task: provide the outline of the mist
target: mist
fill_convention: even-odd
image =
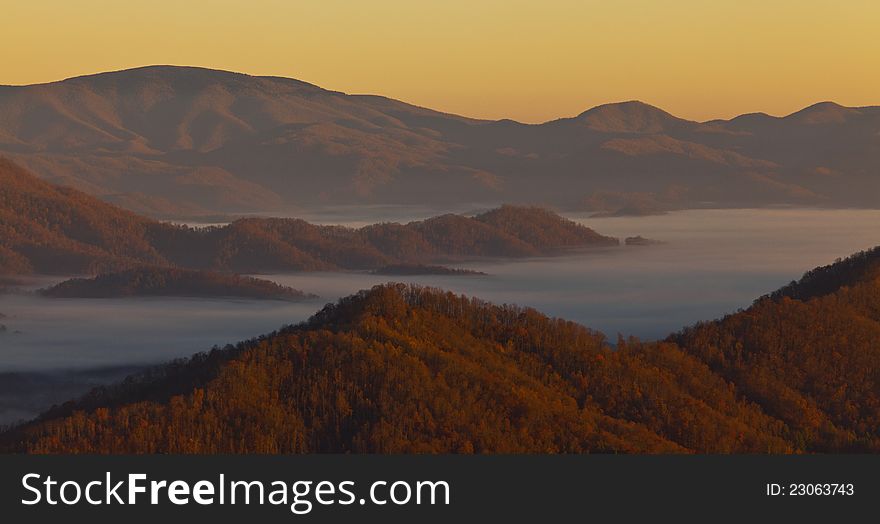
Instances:
[[[574,215],[568,216],[602,233],[620,237],[639,235],[664,242],[658,245],[592,249],[559,256],[505,261],[479,260],[454,265],[485,272],[487,276],[423,276],[389,277],[360,272],[305,273],[258,275],[318,295],[320,299],[301,302],[183,298],[86,299],[48,299],[33,295],[0,295],[0,312],[8,331],[0,336],[0,371],[47,370],[156,363],[245,339],[306,319],[328,301],[392,280],[430,285],[500,303],[515,303],[587,325],[614,337],[618,333],[649,339],[661,337],[700,320],[709,320],[749,305],[754,299],[800,277],[807,270],[880,243],[880,211],[860,210],[694,210],[647,217],[597,218]],[[52,281],[40,280],[31,287],[47,285]]]
[[[514,303],[578,322],[616,338],[617,333],[648,339],[660,338],[700,320],[710,320],[750,305],[754,299],[800,277],[805,271],[880,244],[880,210],[848,210],[763,209],[759,210],[693,210],[646,217],[592,218],[585,215],[567,215],[603,234],[621,237],[641,235],[664,244],[584,250],[562,256],[510,261],[472,261],[454,265],[485,272],[488,276],[441,276],[387,277],[361,272],[258,275],[321,296],[319,300],[300,302],[172,298],[104,299],[49,299],[31,295],[0,295],[0,323],[8,327],[0,336],[0,372],[44,377],[109,368],[151,365],[255,336],[307,318],[326,303],[362,289],[392,280],[434,286],[500,303]],[[361,225],[363,216],[336,216],[336,224]],[[10,416],[0,394],[0,423]],[[384,220],[403,220],[412,214],[404,209],[405,216],[383,215]],[[106,381],[100,373],[82,384]]]

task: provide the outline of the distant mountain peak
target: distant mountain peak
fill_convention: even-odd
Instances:
[[[843,110],[844,111],[851,109],[832,101],[820,101],[804,108],[800,112],[823,111],[832,110],[839,111]]]
[[[688,122],[649,104],[636,100],[622,102],[605,104],[594,107],[578,115],[575,120],[597,131],[608,132],[643,133],[657,133],[665,131],[671,126],[679,126]]]
[[[178,89],[182,88],[201,89],[211,85],[244,86],[264,82],[269,82],[309,90],[326,91],[318,86],[294,78],[275,76],[263,76],[196,66],[188,66],[158,64],[72,77],[50,84],[83,84],[91,87],[110,86],[122,89],[129,89],[142,84],[152,85],[157,83],[171,85]]]
[[[613,102],[597,105],[583,112],[578,116],[584,116],[593,113],[605,112],[611,110],[649,111],[652,111],[667,114],[668,113],[657,107],[642,101],[633,99],[635,100],[629,100],[617,102]]]

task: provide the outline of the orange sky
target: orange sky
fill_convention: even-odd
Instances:
[[[530,123],[576,114],[589,107],[608,102],[638,98],[683,117],[702,120],[756,111],[783,115],[818,101],[833,100],[845,105],[880,105],[880,3],[875,0],[701,0],[607,0],[447,0],[440,2],[392,0],[325,0],[310,2],[287,0],[173,0],[31,0],[6,4],[0,22],[0,84],[44,82],[82,74],[153,64],[195,65],[259,74],[290,76],[345,92],[381,94],[437,109],[483,118],[512,118]]]

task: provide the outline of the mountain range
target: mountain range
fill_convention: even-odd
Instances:
[[[880,191],[880,107],[849,108],[826,101],[781,118],[755,112],[727,120],[697,122],[681,119],[653,106],[634,101],[598,106],[573,117],[532,125],[506,120],[488,121],[447,114],[379,96],[350,95],[288,78],[254,76],[192,67],[152,66],[26,86],[0,86],[0,151],[53,183],[70,186],[135,211],[156,216],[188,216],[236,212],[274,212],[288,214],[302,208],[340,204],[411,204],[447,206],[464,202],[541,204],[610,213],[650,213],[672,208],[789,205],[878,207]]]

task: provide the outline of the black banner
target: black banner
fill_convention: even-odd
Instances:
[[[50,522],[76,518],[76,522],[189,522],[304,522],[377,521],[386,522],[586,522],[600,518],[624,522],[652,520],[686,522],[739,521],[748,522],[822,521],[839,522],[874,514],[880,495],[880,456],[823,455],[803,456],[372,456],[309,455],[305,456],[152,456],[130,457],[60,456],[0,456],[0,505],[3,522]]]

